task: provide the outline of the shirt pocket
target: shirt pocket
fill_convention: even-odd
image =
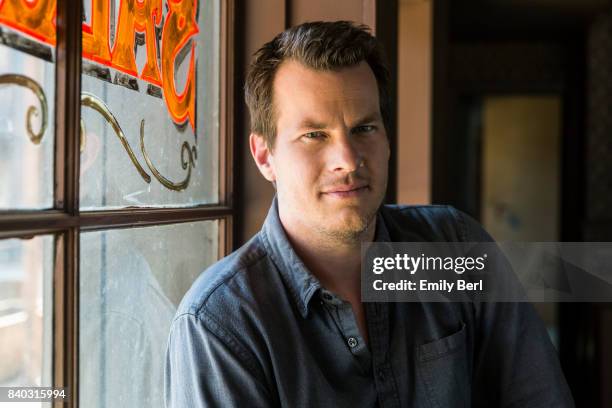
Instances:
[[[470,407],[471,383],[468,369],[466,347],[466,327],[463,323],[460,330],[446,337],[416,347],[416,355],[418,371],[425,389],[431,407],[440,408],[463,407]]]

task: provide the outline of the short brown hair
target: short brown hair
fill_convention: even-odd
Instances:
[[[271,41],[265,44],[256,52],[247,74],[245,85],[245,99],[251,116],[251,131],[264,137],[269,147],[273,146],[276,134],[276,127],[273,103],[273,82],[275,74],[282,62],[290,59],[316,70],[335,70],[356,65],[365,60],[373,72],[377,81],[381,114],[385,126],[388,130],[389,112],[389,94],[388,89],[389,75],[383,51],[378,41],[371,35],[369,27],[346,21],[335,22],[308,22],[289,29],[279,34]]]

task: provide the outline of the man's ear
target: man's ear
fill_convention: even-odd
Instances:
[[[252,132],[249,137],[250,150],[256,164],[263,176],[270,182],[275,182],[276,178],[274,168],[271,162],[272,158],[272,155],[265,138],[261,135]]]

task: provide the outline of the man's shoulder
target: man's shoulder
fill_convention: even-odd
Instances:
[[[454,216],[451,214],[457,210],[450,205],[438,204],[403,205],[401,204],[383,204],[383,210],[391,214],[401,217],[416,217],[420,216],[443,217]]]
[[[252,276],[265,272],[267,268],[257,268],[258,264],[266,261],[267,253],[261,242],[261,237],[257,234],[240,248],[218,261],[203,271],[194,282],[183,298],[177,310],[177,316],[188,314],[199,316],[206,311],[206,307],[220,303],[220,299],[229,298],[225,296],[230,292],[239,298],[245,296],[249,296],[250,287],[249,282],[262,276]]]
[[[490,236],[474,218],[450,205],[438,205],[385,205],[381,207],[381,212],[392,241],[407,241],[452,242],[470,241],[475,242],[488,242],[493,240]]]
[[[392,241],[408,241],[412,240],[435,241],[461,241],[465,239],[465,229],[462,224],[463,223],[462,216],[456,209],[449,205],[385,205],[381,208],[381,212]]]

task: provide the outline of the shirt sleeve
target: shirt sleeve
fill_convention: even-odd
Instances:
[[[530,302],[482,302],[475,306],[476,321],[475,346],[473,381],[473,407],[557,407],[562,408],[575,406],[568,386],[560,366],[556,351],[541,320]],[[494,239],[472,218],[459,212],[459,216],[465,230],[465,240],[473,242],[490,242]],[[504,284],[520,286],[509,265],[500,267],[498,272],[508,274],[503,278]],[[500,250],[498,258],[506,260]]]
[[[166,408],[243,407],[272,407],[268,390],[263,384],[261,370],[258,371],[253,358],[226,330],[209,317],[191,314],[182,314],[175,318],[171,328],[166,353],[164,387]]]

